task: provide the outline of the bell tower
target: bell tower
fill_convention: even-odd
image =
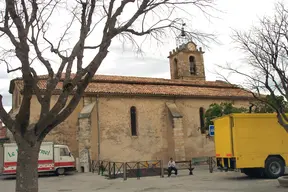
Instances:
[[[171,79],[197,80],[205,80],[204,60],[203,57],[204,52],[203,52],[201,47],[198,49],[196,44],[188,37],[187,36],[184,30],[185,23],[182,27],[181,33],[176,39],[177,44],[177,48],[170,52],[168,57],[170,62],[170,71]]]

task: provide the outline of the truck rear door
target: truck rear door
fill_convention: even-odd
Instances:
[[[233,148],[232,133],[232,129],[231,129],[233,121],[233,117],[231,116],[224,116],[214,121],[215,131],[215,137],[214,135],[215,143],[215,149],[216,157],[228,158],[233,156]]]

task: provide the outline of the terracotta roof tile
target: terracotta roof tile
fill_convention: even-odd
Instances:
[[[161,84],[168,84],[187,85],[192,85],[201,86],[199,85],[208,86],[217,86],[232,87],[236,87],[232,85],[221,81],[214,81],[194,80],[188,80],[178,79],[174,80],[161,78],[138,77],[130,76],[121,76],[101,75],[95,75],[92,81],[99,82],[104,82],[102,81],[109,82],[133,83],[142,83]],[[49,75],[41,75],[40,74],[39,79],[47,79]],[[75,74],[71,74],[71,78],[75,78]],[[62,79],[64,79],[65,75],[66,74],[62,74]],[[21,80],[21,78],[17,78],[19,79],[14,79],[17,80]]]
[[[252,98],[252,94],[244,90],[232,85],[228,84],[224,82],[212,81],[196,80],[175,80],[155,78],[132,77],[126,76],[116,76],[100,75],[96,75],[88,86],[85,91],[86,94],[117,94],[150,95],[175,96],[202,97],[223,97],[227,98],[232,97],[247,98]],[[46,89],[46,80],[47,76],[41,76],[41,80],[39,80],[38,85],[40,89]],[[14,81],[21,90],[23,87],[23,81],[20,79]],[[61,90],[62,86],[62,82],[59,82],[55,90]]]

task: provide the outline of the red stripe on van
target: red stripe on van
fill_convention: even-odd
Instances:
[[[50,164],[54,163],[53,160],[40,160],[39,159],[38,164]],[[5,162],[4,164],[4,168],[5,167],[17,166],[17,162]]]
[[[49,167],[41,167],[43,168],[38,168],[38,171],[49,171],[54,169],[52,167],[52,169]],[[9,174],[16,173],[16,170],[3,170],[3,174]]]
[[[55,162],[54,166],[57,167],[69,167],[67,166],[71,167],[74,167],[75,165],[75,163],[73,162]]]

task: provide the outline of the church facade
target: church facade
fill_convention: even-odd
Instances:
[[[162,159],[166,163],[170,156],[177,160],[185,160],[200,156],[214,156],[214,146],[213,139],[206,137],[203,115],[211,103],[233,102],[235,106],[248,106],[253,97],[249,92],[221,81],[205,81],[205,75],[203,53],[202,49],[197,47],[192,41],[170,52],[169,56],[171,79],[97,75],[88,86],[82,99],[73,113],[47,136],[45,140],[68,145],[74,156],[79,157],[81,165],[87,163],[87,157],[93,160],[128,161],[137,161]],[[10,91],[13,95],[13,108],[10,115],[15,115],[22,99],[20,92],[23,86],[21,79],[11,80]],[[35,121],[39,116],[40,106],[36,97],[33,97],[31,107],[31,121]],[[44,75],[38,84],[42,90],[46,87]],[[56,92],[52,99],[52,105],[56,100],[58,96]],[[61,89],[60,83],[57,89]]]

